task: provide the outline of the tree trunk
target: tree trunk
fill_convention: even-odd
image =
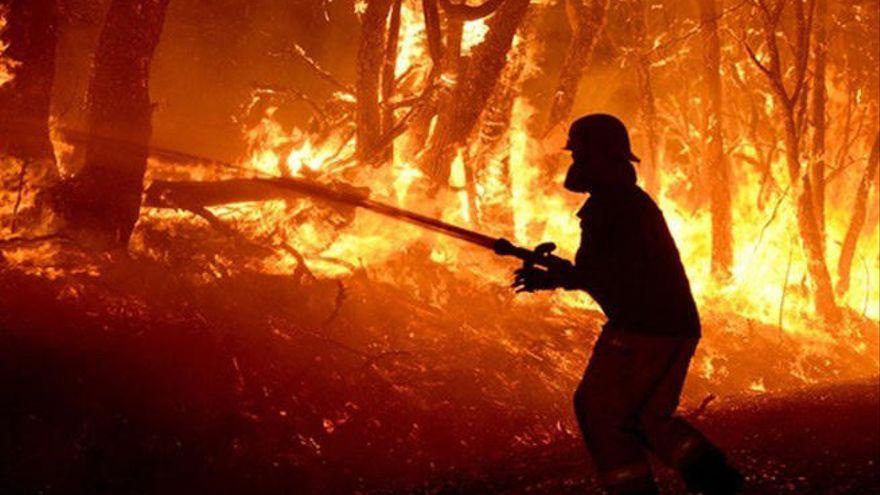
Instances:
[[[647,32],[648,26],[647,22],[648,18],[647,4],[645,0],[634,0],[635,14],[635,42],[638,55],[636,66],[637,78],[640,95],[640,100],[642,127],[648,146],[647,160],[643,160],[639,168],[640,174],[644,181],[645,188],[650,194],[655,195],[659,192],[658,149],[658,139],[656,106],[653,85],[651,77],[651,65],[650,56],[651,42]]]
[[[827,34],[828,12],[827,0],[817,0],[816,6],[815,59],[815,64],[812,100],[812,115],[813,135],[811,169],[812,194],[816,212],[816,220],[823,245],[825,241],[825,182],[826,124],[825,120],[827,95],[826,82],[826,72],[828,45]]]
[[[513,226],[511,203],[509,156],[509,131],[511,127],[514,104],[518,95],[522,93],[523,77],[531,45],[535,40],[535,27],[541,11],[534,9],[527,14],[520,31],[521,40],[508,55],[508,62],[501,75],[473,134],[466,163],[473,171],[474,180],[485,187],[484,194],[480,197],[479,208],[473,216],[478,223],[491,221],[501,225]],[[476,197],[476,183],[468,195]],[[513,231],[504,231],[502,235],[512,235]]]
[[[867,212],[867,203],[873,179],[877,176],[880,165],[880,133],[875,138],[867,167],[858,187],[853,208],[853,214],[844,239],[838,263],[838,283],[836,288],[839,295],[845,295],[849,288],[851,267],[858,242],[865,220]]]
[[[49,193],[49,205],[66,222],[69,229],[86,234],[87,238],[103,248],[125,248],[138,217],[148,154],[148,145],[152,129],[151,122],[152,107],[149,96],[149,69],[161,32],[168,0],[112,0],[96,48],[93,72],[89,87],[87,114],[91,137],[86,145],[84,167],[72,178],[60,184]],[[132,150],[120,151],[107,137],[133,144]]]
[[[462,62],[461,49],[464,21],[459,18],[447,16],[441,25],[435,0],[426,0],[424,3],[427,35],[429,47],[435,65],[434,70],[438,75],[442,75],[440,90],[436,92],[430,104],[415,118],[407,138],[407,145],[404,155],[408,161],[417,161],[419,156],[423,151],[436,115],[441,108],[448,108],[452,97],[451,88],[445,85],[445,81],[457,81]]]
[[[159,208],[178,208],[191,209],[223,205],[233,203],[263,201],[278,199],[325,198],[325,203],[335,204],[326,197],[325,189],[331,189],[339,197],[346,197],[355,202],[369,197],[369,189],[357,187],[342,183],[322,184],[313,184],[308,181],[292,178],[282,178],[266,179],[253,178],[249,179],[230,179],[215,181],[152,181],[144,196],[144,206]]]
[[[607,0],[566,0],[566,11],[572,31],[572,36],[565,56],[545,129],[545,134],[550,132],[554,127],[569,118],[576,97],[580,79],[605,26],[607,8],[608,4]]]
[[[381,134],[381,121],[379,100],[381,72],[383,64],[385,44],[386,21],[392,0],[369,0],[361,21],[361,35],[357,58],[356,98],[357,96],[356,125],[357,153],[361,156],[373,154],[374,148]]]
[[[766,66],[746,43],[746,48],[753,62],[767,76],[779,117],[783,120],[784,132],[785,157],[792,189],[797,192],[797,221],[807,258],[807,265],[811,280],[815,284],[814,301],[817,313],[826,321],[836,321],[839,315],[826,262],[822,237],[816,219],[816,206],[813,199],[813,189],[809,170],[803,171],[800,161],[801,141],[803,135],[799,126],[805,113],[808,60],[810,41],[812,12],[807,15],[805,6],[812,7],[813,3],[799,0],[793,2],[793,18],[795,22],[794,43],[787,43],[791,51],[792,70],[783,69],[783,60],[778,41],[780,34],[780,24],[787,3],[780,2],[770,6],[762,4],[763,32],[768,54]],[[793,80],[794,87],[790,92],[785,83],[786,78]]]
[[[402,0],[395,0],[392,9],[389,25],[382,74],[382,102],[384,106],[382,114],[382,136],[391,132],[395,124],[393,107],[390,103],[395,91],[395,81],[398,49],[401,24],[401,14]],[[385,149],[383,156],[385,162],[393,160],[394,150],[393,140]]]
[[[447,180],[449,173],[449,167],[455,155],[456,149],[463,144],[475,126],[506,64],[506,58],[512,44],[513,38],[528,8],[530,0],[506,0],[494,15],[488,22],[489,30],[484,41],[473,49],[471,58],[461,73],[453,90],[450,104],[445,107],[441,107],[436,126],[429,140],[428,147],[422,159],[422,166],[437,188]]]
[[[57,0],[1,0],[0,10],[7,10],[7,24],[0,42],[8,46],[3,56],[15,62],[13,79],[0,87],[0,152],[27,162],[38,160],[42,162],[39,175],[47,175],[54,180],[57,174],[54,165],[54,156],[49,134],[49,114],[55,67],[55,55],[57,40]]]
[[[797,191],[797,219],[802,241],[807,252],[807,263],[810,276],[815,285],[815,305],[817,313],[827,320],[834,320],[837,316],[837,310],[831,280],[827,266],[821,235],[816,222],[816,211],[812,195],[812,188],[809,173],[802,173],[800,161],[799,137],[793,108],[781,107],[785,126],[785,140],[786,161],[793,190]]]
[[[703,40],[702,44],[707,107],[705,131],[708,142],[705,148],[705,163],[708,173],[710,196],[710,210],[712,222],[712,236],[711,271],[716,280],[722,281],[730,278],[733,261],[733,253],[730,171],[729,163],[724,155],[722,115],[723,111],[722,88],[720,58],[721,56],[717,17],[717,0],[700,0],[699,4],[701,21],[703,25]]]

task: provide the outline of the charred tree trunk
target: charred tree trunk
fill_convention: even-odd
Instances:
[[[0,4],[0,11],[7,11],[7,25],[0,41],[8,47],[3,57],[13,60],[15,64],[13,79],[0,87],[0,152],[26,162],[41,161],[40,170],[32,170],[36,175],[54,179],[56,175],[53,150],[49,133],[50,106],[55,67],[55,55],[57,40],[57,0],[2,0]]]
[[[794,114],[789,111],[783,109],[785,128],[785,148],[786,160],[790,178],[794,187],[798,191],[797,208],[797,219],[802,239],[807,252],[808,269],[815,285],[816,295],[815,300],[817,312],[828,319],[833,319],[837,310],[834,298],[830,276],[827,267],[821,235],[816,220],[816,210],[812,195],[811,181],[808,173],[802,173],[800,161],[800,137],[798,133]]]
[[[125,247],[138,217],[148,154],[148,145],[152,129],[151,121],[152,107],[149,96],[149,69],[161,32],[168,0],[113,0],[110,5],[96,49],[87,110],[91,138],[86,145],[84,167],[74,177],[59,184],[50,194],[50,205],[72,230],[84,233],[101,247]],[[136,145],[133,150],[121,152],[106,136]]]
[[[357,100],[356,125],[357,153],[362,157],[372,154],[381,134],[381,120],[379,100],[381,72],[383,63],[385,44],[386,20],[393,0],[369,0],[362,19],[361,36],[357,58],[357,70],[356,93]]]
[[[707,95],[706,130],[705,164],[708,170],[712,226],[712,238],[711,271],[716,280],[722,281],[730,278],[733,261],[733,250],[730,173],[729,163],[724,155],[723,136],[723,112],[720,40],[718,30],[717,0],[700,0],[699,4],[701,21],[703,25],[703,41],[704,81]]]
[[[553,98],[546,127],[545,134],[549,133],[554,127],[569,118],[576,97],[580,79],[605,26],[607,8],[608,4],[607,0],[567,0],[566,5],[566,11],[572,31],[572,36],[563,63],[562,68]]]
[[[450,164],[454,158],[456,150],[471,133],[488,101],[506,64],[506,57],[511,47],[514,36],[527,11],[530,0],[506,0],[488,22],[489,32],[483,42],[473,49],[472,56],[461,73],[453,89],[450,104],[441,109],[435,129],[429,140],[428,147],[422,159],[422,167],[432,179],[435,187],[439,187],[448,177]]]
[[[480,121],[475,146],[475,151],[473,155],[474,162],[479,169],[504,146],[504,139],[510,126],[514,101],[521,88],[520,79],[523,68],[523,60],[517,56],[504,71],[495,90],[487,104]]]
[[[828,21],[828,9],[827,0],[816,0],[815,62],[814,79],[812,90],[812,117],[813,133],[811,171],[812,195],[816,210],[816,221],[824,246],[825,234],[825,208],[826,120],[826,103],[827,99],[826,74],[828,43],[827,25]]]
[[[651,43],[648,33],[648,12],[646,0],[634,0],[635,13],[634,18],[636,52],[637,50],[636,72],[640,96],[640,102],[642,126],[648,147],[647,160],[640,165],[640,174],[644,180],[645,188],[650,194],[656,195],[659,190],[658,151],[658,131],[656,107],[653,85],[651,75],[651,64],[650,57]]]
[[[541,15],[540,9],[532,9],[523,21],[520,31],[521,40],[514,47],[508,56],[508,62],[480,118],[466,163],[472,169],[475,182],[487,187],[480,199],[479,208],[475,217],[478,223],[491,219],[502,225],[514,226],[513,213],[511,207],[509,133],[512,124],[514,104],[518,95],[522,92],[524,70],[529,54],[529,49],[535,40],[536,25]],[[469,192],[470,196],[477,198],[475,183]],[[505,231],[503,235],[512,235],[513,231]]]
[[[395,0],[393,5],[390,19],[382,73],[382,102],[384,106],[382,114],[382,135],[386,135],[391,132],[395,124],[394,119],[394,112],[391,101],[395,91],[395,80],[399,39],[401,24],[401,14],[402,0]],[[385,161],[393,160],[394,150],[393,140],[387,147],[383,154]]]
[[[423,150],[431,129],[432,124],[440,108],[449,108],[452,96],[451,89],[447,82],[454,81],[458,79],[462,61],[461,45],[462,41],[464,20],[458,17],[446,15],[442,24],[435,0],[424,0],[427,35],[435,72],[440,75],[441,87],[428,106],[415,120],[408,137],[408,147],[407,156],[409,160],[415,161]]]
[[[878,167],[880,167],[880,133],[875,138],[868,165],[858,187],[853,208],[853,214],[844,239],[838,264],[838,275],[837,294],[844,295],[848,291],[850,283],[850,275],[852,262],[861,232],[863,228],[867,212],[867,206],[871,185],[878,173]]]

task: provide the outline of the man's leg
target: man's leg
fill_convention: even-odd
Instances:
[[[603,332],[596,344],[583,379],[575,394],[574,401],[575,411],[584,440],[598,470],[603,485],[613,494],[656,494],[657,490],[638,430],[638,411],[649,391],[635,382],[636,351],[626,337],[610,332]]]
[[[649,445],[654,453],[667,464],[678,469],[691,490],[701,492],[707,495],[737,494],[743,483],[742,476],[734,469],[727,464],[724,454],[700,432],[683,418],[675,415],[691,358],[696,348],[697,339],[682,340],[670,354],[671,358],[668,368],[656,386],[653,393],[642,409],[641,416],[641,426]]]

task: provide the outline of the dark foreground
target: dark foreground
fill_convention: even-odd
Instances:
[[[241,478],[263,478],[268,466],[239,466],[232,472],[224,471],[208,445],[167,445],[167,438],[179,426],[155,424],[148,418],[132,420],[97,403],[83,403],[77,393],[52,397],[22,396],[28,392],[8,381],[23,378],[9,375],[4,369],[2,424],[0,493],[173,493],[173,486],[180,486],[180,493],[195,493],[203,481],[208,493],[249,493]],[[880,493],[880,395],[877,381],[811,388],[785,395],[731,398],[711,405],[698,424],[727,450],[748,478],[749,493],[820,493],[825,494]],[[357,491],[363,493],[534,493],[538,494],[601,493],[577,438],[568,438],[543,447],[513,452],[485,466],[474,465],[463,474],[449,475],[415,485]],[[673,473],[658,466],[657,475],[668,494],[684,492]],[[64,381],[63,377],[26,376],[33,385]],[[323,493],[346,493],[352,491],[330,482]],[[58,363],[44,362],[37,367],[50,374]],[[224,488],[224,477],[228,475],[230,484]],[[312,483],[308,493],[318,488]]]
[[[880,494],[880,382],[872,381],[811,388],[785,395],[734,398],[712,406],[698,422],[702,429],[726,449],[747,478],[747,493],[766,494],[786,493],[807,494]],[[589,463],[584,459],[581,444],[574,440],[512,458],[508,464],[494,466],[481,475],[447,483],[444,493],[525,493],[550,494],[601,493]],[[655,466],[657,475],[666,493],[684,493],[684,489],[670,470]]]
[[[508,291],[462,284],[443,270],[420,267],[419,276],[433,282],[405,289],[380,281],[364,269],[341,283],[252,274],[218,276],[207,283],[191,283],[176,271],[142,261],[104,264],[99,274],[70,274],[59,278],[30,276],[0,267],[0,494],[281,494],[598,493],[574,426],[570,397],[602,319],[589,312],[553,316],[544,304],[512,304]],[[789,369],[800,348],[748,320],[737,323],[729,316],[707,319],[712,334],[703,344],[727,349],[725,382],[708,382],[693,372],[685,396],[689,409],[714,390],[743,390],[761,376],[773,394],[740,393],[712,403],[698,421],[747,474],[752,493],[880,493],[880,382],[847,376],[847,366],[862,360],[865,369],[876,369],[876,326],[864,323],[865,351],[843,345],[833,359],[816,356],[800,361],[801,370],[835,383],[797,390]],[[442,287],[455,288],[457,298],[478,304],[430,303]],[[681,490],[673,475],[659,469],[662,487],[673,493]]]

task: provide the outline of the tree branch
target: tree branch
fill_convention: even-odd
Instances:
[[[506,0],[486,0],[483,4],[476,6],[471,6],[464,3],[458,4],[454,4],[449,0],[438,0],[443,9],[450,17],[454,17],[463,20],[472,21],[486,17],[494,13]]]

